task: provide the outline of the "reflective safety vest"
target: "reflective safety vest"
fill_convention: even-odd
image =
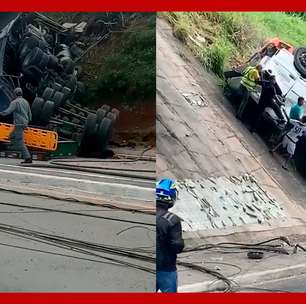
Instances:
[[[244,70],[243,75],[241,80],[241,84],[245,87],[250,91],[254,90],[256,86],[256,81],[258,77],[254,77],[254,74],[257,74],[258,76],[258,72],[256,68],[251,66],[249,67],[248,67]]]

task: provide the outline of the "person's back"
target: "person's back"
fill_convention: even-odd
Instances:
[[[165,271],[167,272],[176,271],[176,262],[178,253],[182,252],[184,245],[181,234],[181,222],[179,217],[165,209],[158,208],[156,216],[157,230],[157,263],[156,267],[158,271]]]
[[[13,112],[14,119],[14,123],[15,125],[19,124],[27,127],[32,118],[30,105],[29,104],[26,99],[25,99],[22,97],[18,97],[11,102],[14,104],[15,104],[15,109]]]
[[[177,198],[178,191],[175,185],[175,182],[170,179],[164,179],[158,182],[156,189],[156,198],[157,212],[156,216],[157,236],[156,253],[157,257],[156,266],[157,270],[156,277],[156,291],[169,292],[177,292],[177,273],[176,266],[177,254],[183,251],[184,247],[184,241],[182,237],[182,230],[180,218],[167,210],[172,208]]]
[[[237,119],[241,119],[244,113],[246,107],[248,103],[250,92],[255,90],[256,89],[256,85],[259,83],[260,79],[260,75],[262,68],[261,64],[256,66],[257,67],[250,66],[246,68],[243,72],[242,77],[240,83],[240,87],[242,98],[236,114]]]
[[[250,91],[253,91],[256,87],[256,83],[259,81],[260,77],[261,66],[259,65],[255,67],[251,66],[247,67],[243,72],[243,75],[241,79],[241,85],[242,85]]]
[[[15,126],[9,136],[11,141],[12,146],[20,150],[23,156],[24,160],[21,164],[28,163],[32,163],[32,158],[30,153],[24,141],[24,130],[28,125],[32,118],[31,109],[29,104],[26,99],[23,98],[23,94],[22,89],[18,87],[14,91],[16,97],[10,104],[8,108],[0,113],[1,116],[5,116],[9,115],[13,113],[14,119],[14,124]]]
[[[304,101],[305,100],[301,97],[300,96],[297,103],[292,105],[289,115],[290,119],[296,120],[300,120],[303,115],[304,111],[303,107]]]

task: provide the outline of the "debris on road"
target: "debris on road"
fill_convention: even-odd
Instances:
[[[195,180],[185,180],[177,182],[180,196],[173,210],[185,221],[182,223],[184,231],[193,231],[209,229],[219,229],[253,223],[264,224],[269,224],[269,221],[276,219],[286,219],[286,214],[282,207],[261,188],[253,177],[247,174],[241,177],[234,177],[228,178],[224,177]]]

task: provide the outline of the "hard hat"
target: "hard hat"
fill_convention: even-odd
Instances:
[[[177,199],[178,195],[178,189],[177,189],[175,181],[171,179],[163,179],[158,182],[157,181],[156,190],[156,198],[157,204],[161,204],[166,207],[169,208],[173,207],[174,204]]]

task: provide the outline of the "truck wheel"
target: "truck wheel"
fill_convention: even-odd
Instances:
[[[104,117],[98,128],[98,141],[100,149],[100,153],[101,151],[102,153],[107,149],[108,143],[111,138],[112,134],[112,130],[113,124],[112,120],[106,117]]]
[[[88,138],[90,136],[96,133],[97,125],[96,127],[97,119],[97,115],[95,114],[90,113],[87,118],[85,122],[84,129],[84,137]]]
[[[115,114],[111,112],[107,113],[106,117],[110,119],[115,123],[115,122],[117,118],[116,114]]]
[[[118,109],[114,108],[111,110],[111,114],[112,113],[115,115],[116,119],[117,120],[119,116],[120,112]]]
[[[63,86],[60,84],[56,82],[53,84],[53,89],[56,91],[62,91]]]
[[[47,87],[44,91],[42,95],[42,98],[46,100],[51,100],[53,95],[54,95],[55,90],[51,88]]]
[[[52,98],[52,100],[54,103],[56,109],[60,107],[61,106],[62,106],[64,99],[64,94],[62,92],[58,92],[57,90]]]
[[[42,125],[42,126],[46,126],[49,122],[54,112],[55,108],[54,102],[47,100],[44,104],[42,108],[41,114],[40,121]]]
[[[96,122],[97,120],[97,118],[95,114],[89,114],[87,118],[85,123],[81,138],[80,153],[82,155],[87,155],[88,152],[92,150],[93,146],[92,141],[92,139],[94,139],[97,128]]]
[[[49,58],[48,64],[48,68],[53,69],[55,69],[58,64],[58,58],[56,56],[52,55],[50,55]]]
[[[71,122],[78,125],[82,122],[77,118],[73,118]]]
[[[101,108],[100,107],[97,111],[96,116],[97,114],[97,124],[99,125],[104,117],[106,116],[107,112]]]
[[[49,61],[49,56],[47,54],[43,53],[42,52],[41,58],[38,63],[37,65],[42,69],[44,69],[42,70],[46,69],[47,66]]]
[[[111,108],[109,105],[105,105],[105,104],[101,106],[101,109],[106,110],[104,111],[109,112]]]
[[[61,92],[64,94],[65,100],[71,93],[71,89],[67,87],[62,87],[62,88]]]
[[[23,61],[23,66],[25,67],[33,65],[37,66],[40,62],[44,54],[44,52],[40,49],[37,47],[36,47],[33,49],[28,53]]]
[[[32,123],[35,124],[39,122],[40,115],[44,104],[44,99],[39,97],[36,97],[33,102],[31,107],[32,117]]]
[[[294,57],[294,64],[299,73],[303,76],[301,77],[306,77],[306,47],[300,47],[295,50]]]
[[[70,76],[66,77],[65,82],[65,86],[69,88],[72,92],[75,92],[77,83],[77,80],[75,76],[73,75],[68,75]]]
[[[83,82],[79,81],[77,81],[77,93],[80,94],[84,94],[85,92],[85,84]]]

